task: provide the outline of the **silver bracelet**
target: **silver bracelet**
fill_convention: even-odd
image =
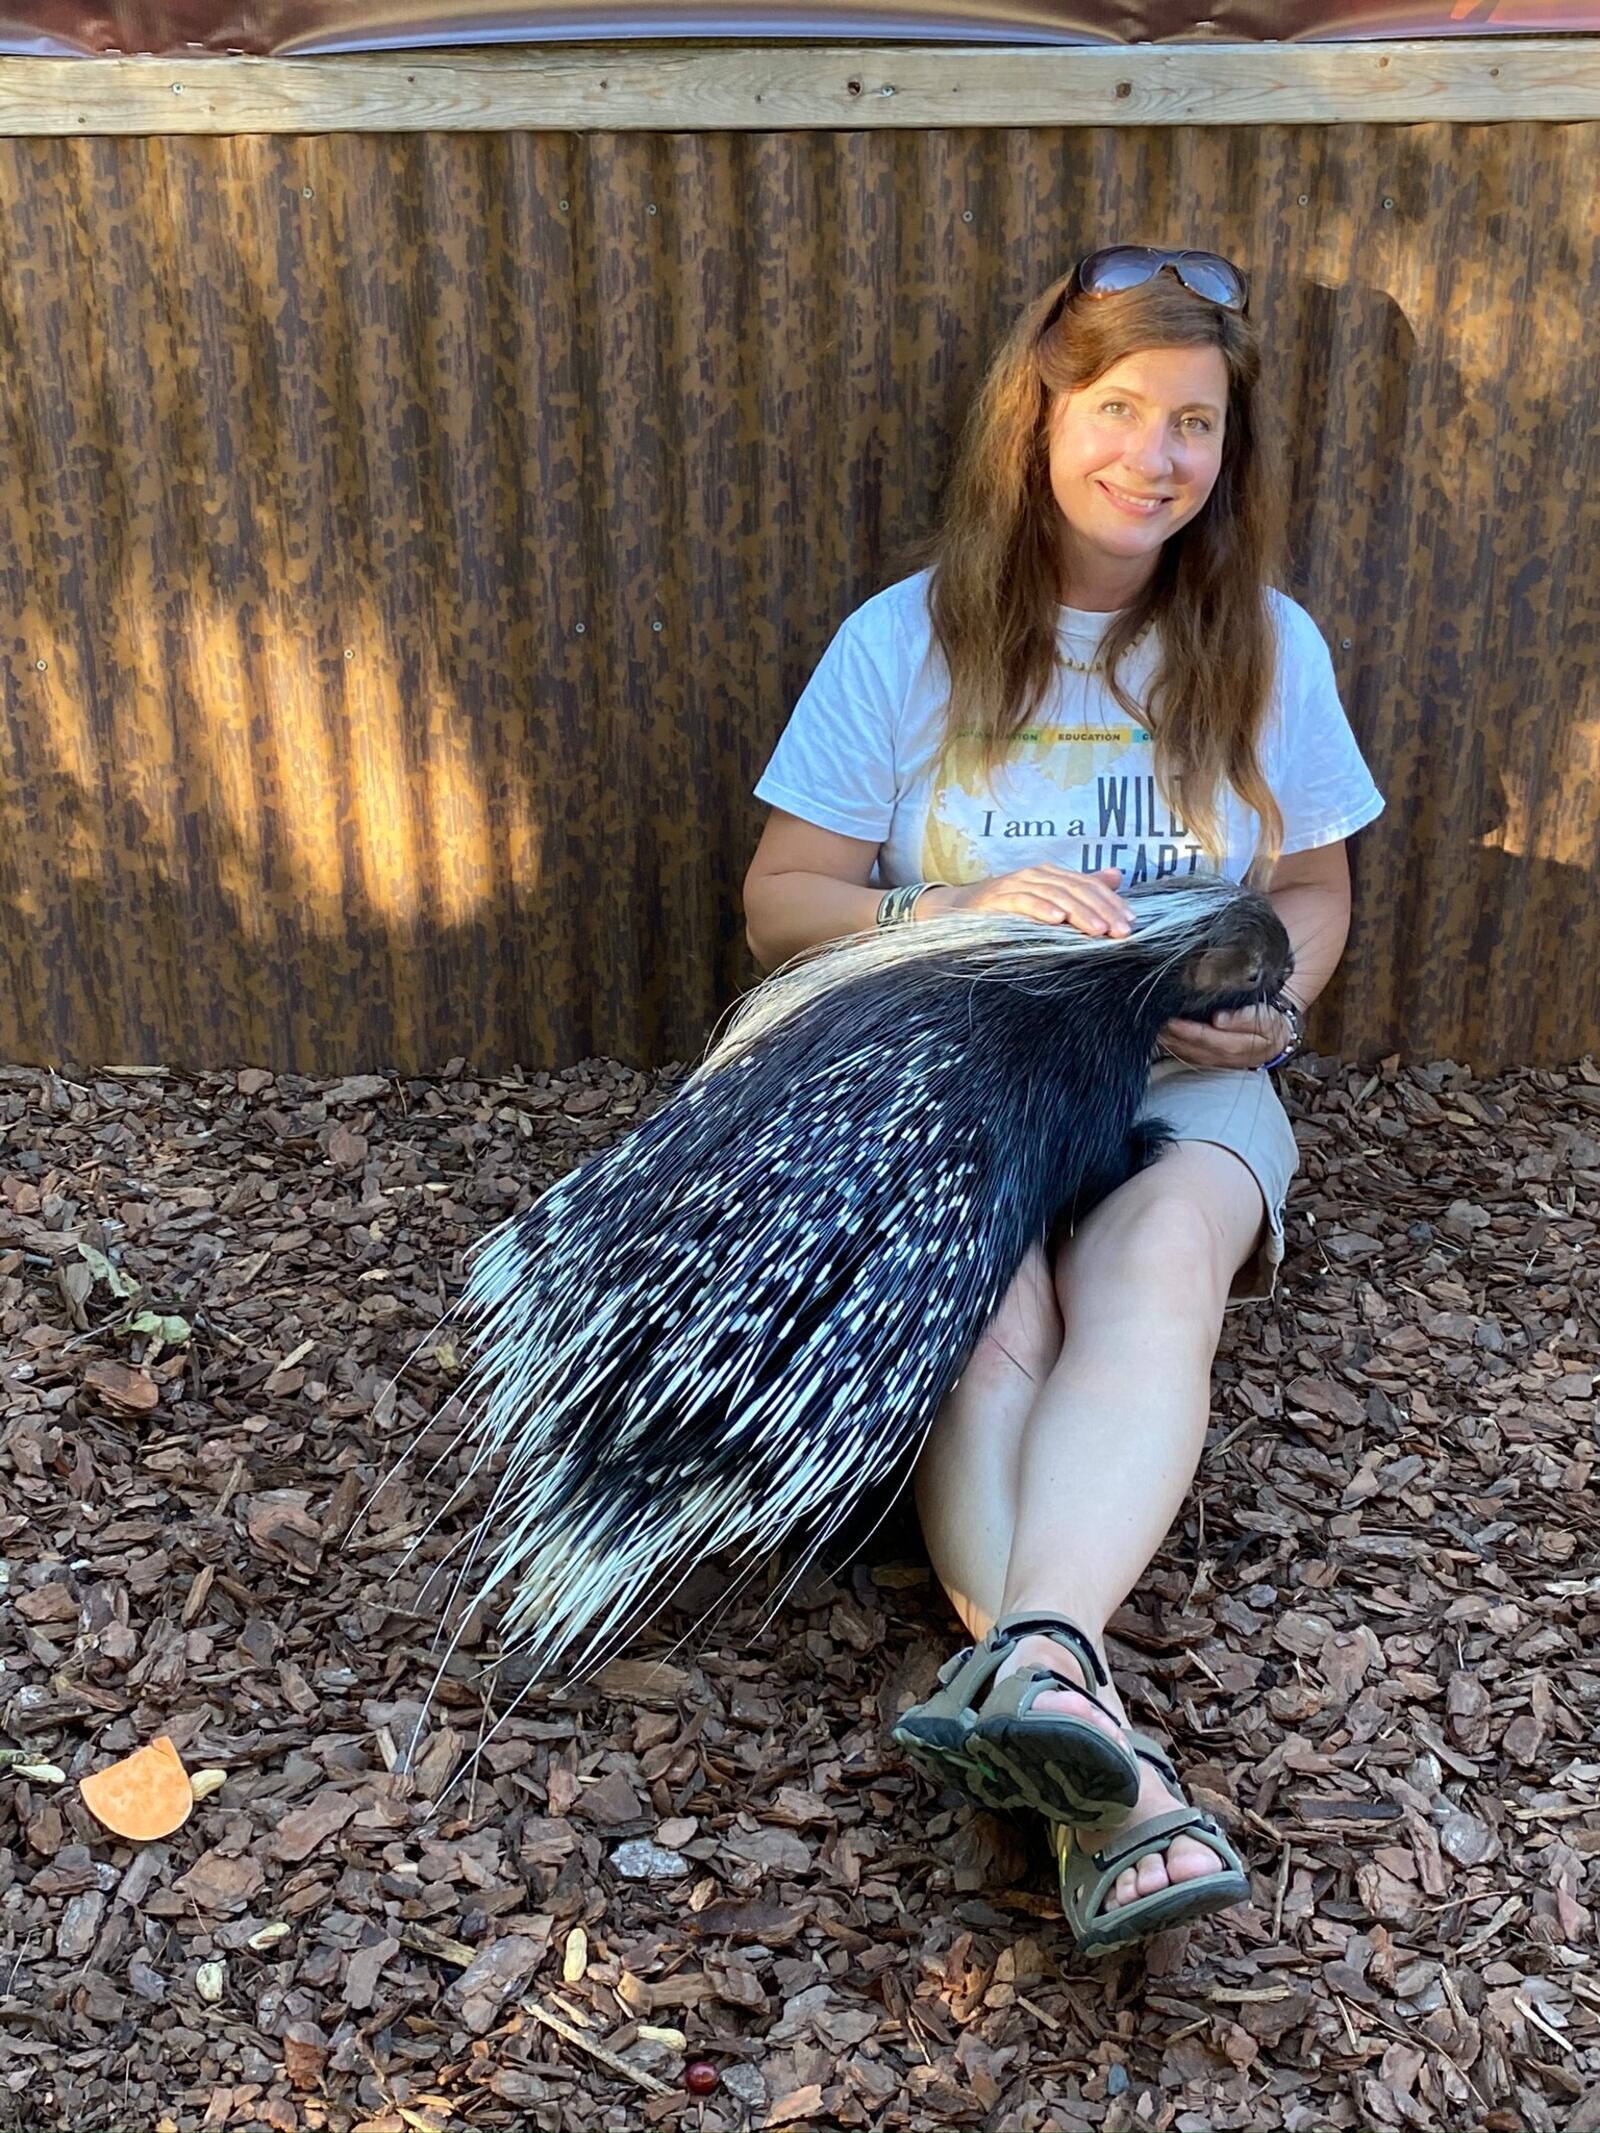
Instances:
[[[1264,1063],[1264,1070],[1271,1071],[1287,1063],[1305,1049],[1306,1041],[1304,1023],[1300,1008],[1291,1000],[1284,996],[1271,1004],[1288,1024],[1290,1032],[1289,1041],[1276,1056]]]
[[[925,881],[916,881],[890,888],[881,898],[877,909],[875,923],[880,928],[907,923],[913,919],[917,903],[931,884]]]

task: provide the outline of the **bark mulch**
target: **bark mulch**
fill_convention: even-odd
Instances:
[[[437,1324],[473,1238],[661,1099],[665,1079],[596,1059],[557,1076],[312,1079],[127,1069],[0,1071],[0,1550],[8,1583],[0,1678],[0,2124],[8,2128],[353,2130],[830,2127],[1600,2129],[1600,1694],[1595,1402],[1600,1069],[1476,1078],[1450,1063],[1364,1071],[1319,1061],[1286,1077],[1305,1157],[1279,1298],[1230,1316],[1203,1479],[1112,1645],[1137,1713],[1172,1735],[1195,1797],[1230,1825],[1254,1869],[1252,1904],[1095,1967],[1077,1960],[1059,1923],[1040,1835],[935,1793],[897,1760],[885,1728],[958,1639],[904,1513],[775,1615],[759,1589],[680,1642],[717,1586],[712,1571],[593,1685],[509,1703],[489,1624],[469,1623],[408,1754],[439,1662],[440,1558],[462,1518],[425,1533],[457,1476],[448,1418],[461,1360]],[[160,1734],[224,1781],[167,1841],[127,1846],[88,1815],[75,1780]],[[720,2076],[703,2101],[683,2088],[694,2058]]]

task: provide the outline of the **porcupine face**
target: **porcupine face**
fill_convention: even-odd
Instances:
[[[1186,961],[1183,978],[1190,995],[1189,1019],[1204,1022],[1232,1007],[1250,1007],[1255,1000],[1276,1000],[1296,963],[1283,922],[1266,898],[1247,891],[1218,916],[1218,938]]]
[[[1217,908],[1207,921],[1204,943],[1185,959],[1181,967],[1182,1004],[1173,1010],[1180,1017],[1204,1021],[1221,1012],[1276,999],[1294,966],[1288,933],[1266,896],[1242,889]]]

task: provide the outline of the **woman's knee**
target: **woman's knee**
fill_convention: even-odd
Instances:
[[[1229,1170],[1211,1165],[1190,1176],[1174,1163],[1170,1176],[1161,1177],[1165,1159],[1102,1202],[1057,1256],[1054,1269],[1058,1306],[1069,1318],[1086,1288],[1153,1297],[1167,1316],[1188,1310],[1198,1319],[1220,1319],[1233,1274],[1249,1255],[1264,1213],[1255,1180],[1236,1157],[1218,1149]]]
[[[968,1365],[968,1371],[994,1369],[1009,1373],[1019,1371],[1035,1381],[1047,1375],[1059,1356],[1063,1335],[1062,1318],[1050,1266],[1041,1247],[1035,1246],[1029,1250],[1000,1305],[983,1332]]]

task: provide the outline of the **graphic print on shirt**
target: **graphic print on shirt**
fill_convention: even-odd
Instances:
[[[1045,862],[1078,872],[1120,867],[1123,887],[1212,869],[1210,860],[1162,793],[1154,773],[1151,737],[1145,728],[1125,718],[1113,723],[1028,725],[1013,737],[1008,758],[991,777],[985,771],[982,738],[969,732],[947,737],[934,774],[923,838],[922,879],[963,884]]]
[[[1259,823],[1231,786],[1218,793],[1221,850],[1213,859],[1187,831],[1177,785],[1164,797],[1154,781],[1154,753],[1143,715],[1159,663],[1157,634],[1129,648],[1118,671],[1131,711],[1108,685],[1097,658],[1109,617],[1068,608],[1059,611],[1060,668],[999,776],[990,779],[975,735],[949,743],[949,678],[933,635],[925,571],[876,593],[840,626],[790,717],[756,792],[768,805],[877,848],[877,879],[883,888],[919,879],[962,884],[1043,861],[1078,871],[1117,866],[1131,882],[1215,870],[1243,880],[1259,844]],[[1268,596],[1279,649],[1274,695],[1261,735],[1261,767],[1284,814],[1286,853],[1351,835],[1380,812],[1383,804],[1344,715],[1329,654],[1312,617],[1276,590]]]

